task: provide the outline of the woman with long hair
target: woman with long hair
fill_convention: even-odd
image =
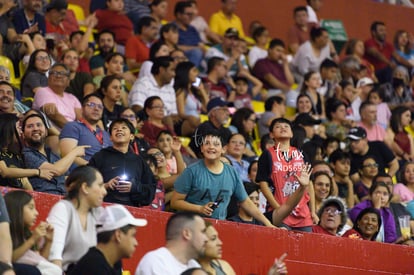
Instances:
[[[170,52],[167,44],[162,40],[158,40],[158,41],[152,44],[150,48],[149,56],[149,60],[144,61],[141,66],[139,73],[138,78],[141,78],[145,76],[150,76],[151,74],[151,69],[153,64],[153,60],[157,57],[164,56],[169,56]]]
[[[200,123],[200,113],[205,112],[208,101],[208,96],[202,83],[196,83],[199,71],[192,62],[186,61],[178,64],[176,68],[176,73],[174,81],[174,88],[176,92],[177,108],[179,116],[182,120],[181,124],[176,126],[176,133],[183,136],[191,136]]]
[[[241,108],[236,111],[233,115],[231,120],[231,124],[229,128],[233,133],[238,133],[245,137],[246,143],[246,148],[244,154],[247,157],[256,157],[257,155],[253,147],[253,142],[254,140],[253,135],[254,129],[256,125],[256,115],[252,109],[246,108]]]
[[[350,39],[347,43],[345,47],[345,52],[346,56],[351,56],[357,59],[361,65],[365,66],[365,67],[367,71],[367,75],[366,76],[370,78],[375,82],[377,82],[377,79],[375,75],[375,69],[373,65],[365,59],[364,60],[365,50],[364,41],[363,41],[359,39]]]
[[[21,80],[21,90],[23,98],[33,98],[38,88],[44,87],[48,87],[48,79],[46,75],[51,66],[51,58],[46,50],[42,49],[34,51],[31,55],[29,61],[26,71]]]
[[[414,142],[413,138],[405,129],[406,126],[410,125],[411,121],[411,110],[407,107],[403,106],[399,106],[394,109],[391,116],[390,123],[390,127],[394,135],[393,139],[392,148],[394,153],[400,161],[400,166],[405,162],[414,160]]]
[[[372,207],[368,207],[361,211],[357,217],[355,222],[353,228],[345,232],[343,236],[349,238],[354,239],[358,239],[371,241],[375,241],[380,229],[382,224],[381,220],[381,216],[378,210]]]
[[[325,119],[326,117],[325,112],[325,108],[324,97],[319,94],[318,90],[321,85],[321,78],[319,72],[310,71],[304,75],[304,80],[301,88],[300,93],[308,95],[311,100],[312,107],[311,114],[318,117],[320,119]]]
[[[400,183],[398,183],[394,186],[393,190],[393,194],[398,196],[401,200],[401,202],[406,203],[407,203],[414,200],[414,162],[409,161],[411,162],[406,162],[400,170],[400,174],[399,179]]]
[[[102,118],[103,125],[106,131],[108,130],[110,125],[112,121],[118,119],[125,108],[117,103],[121,100],[122,94],[122,79],[117,75],[108,75],[103,78],[101,82],[101,86],[98,92],[103,96],[102,100],[104,107]]]
[[[105,188],[102,176],[95,168],[88,166],[79,166],[72,171],[66,180],[65,185],[67,192],[67,196],[55,204],[50,211],[47,220],[54,228],[54,235],[49,257],[51,261],[59,266],[68,274],[70,269],[88,250],[91,246],[95,246],[97,242],[96,235],[97,235],[95,226],[98,215],[99,209],[107,192]]]

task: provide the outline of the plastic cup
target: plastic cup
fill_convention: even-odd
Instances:
[[[409,238],[411,237],[410,228],[410,216],[408,215],[402,215],[404,216],[399,216],[398,219],[401,231],[402,236],[405,238]]]

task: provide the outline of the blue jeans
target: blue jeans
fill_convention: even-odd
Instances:
[[[200,67],[201,62],[203,59],[203,52],[202,50],[198,48],[194,48],[194,49],[186,51],[185,52],[186,57],[198,68]]]

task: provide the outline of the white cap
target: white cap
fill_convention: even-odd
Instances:
[[[112,231],[123,227],[127,225],[139,226],[143,226],[147,225],[147,220],[145,219],[134,218],[130,212],[123,206],[118,204],[114,204],[108,206],[103,210],[96,223],[97,227],[97,233]]]
[[[356,87],[359,88],[365,86],[374,84],[373,80],[371,78],[367,77],[364,77],[360,79],[357,83]]]

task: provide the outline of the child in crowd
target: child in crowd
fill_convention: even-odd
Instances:
[[[173,23],[169,23],[164,25],[163,25],[160,30],[160,40],[164,42],[168,47],[170,53],[177,49],[178,49],[178,38],[179,38],[177,25]]]
[[[331,166],[334,171],[334,179],[338,187],[338,196],[346,201],[348,207],[351,208],[355,205],[353,183],[350,178],[351,160],[351,156],[347,153],[343,152],[342,150],[338,149],[331,154],[329,158],[329,162]]]
[[[350,120],[355,120],[356,113],[355,115],[352,108],[352,102],[356,99],[357,95],[357,90],[353,87],[352,83],[346,80],[342,80],[339,84],[340,90],[338,98],[340,100],[345,104],[346,108],[346,118]]]
[[[166,161],[166,167],[167,171],[171,174],[177,174],[177,162],[176,158],[173,153],[174,153],[172,149],[172,144],[174,139],[171,133],[171,132],[165,130],[160,132],[157,138],[156,145],[160,151],[164,154]]]
[[[377,106],[377,122],[385,129],[389,128],[388,127],[391,116],[391,112],[388,105],[384,100],[385,100],[385,95],[383,91],[375,88],[368,94],[368,101],[372,102],[373,103]]]
[[[163,185],[163,183],[158,176],[159,168],[158,170],[157,158],[152,155],[144,155],[144,159],[150,168],[155,177],[157,181],[157,184],[154,199],[150,205],[148,206],[142,207],[145,208],[152,209],[160,211],[164,211],[165,209],[165,189]]]
[[[248,108],[253,109],[252,104],[252,98],[255,98],[260,92],[262,88],[262,82],[255,77],[248,73],[241,76],[236,77],[234,81],[235,83],[236,96],[234,102],[234,107],[238,109],[245,107]],[[253,85],[250,91],[252,93],[249,93],[249,80]]]
[[[332,153],[333,152],[340,148],[340,142],[337,138],[333,137],[329,137],[325,139],[323,143],[323,150],[325,154],[324,159],[324,161],[328,162],[329,158]]]
[[[8,213],[10,217],[10,229],[13,245],[13,262],[36,266],[40,273],[46,275],[61,275],[62,271],[58,266],[48,261],[51,244],[53,240],[54,229],[53,226],[45,221],[41,221],[36,227],[34,227],[39,213],[36,209],[35,203],[32,196],[23,190],[9,191],[4,197]],[[35,228],[31,232],[30,228]]]

